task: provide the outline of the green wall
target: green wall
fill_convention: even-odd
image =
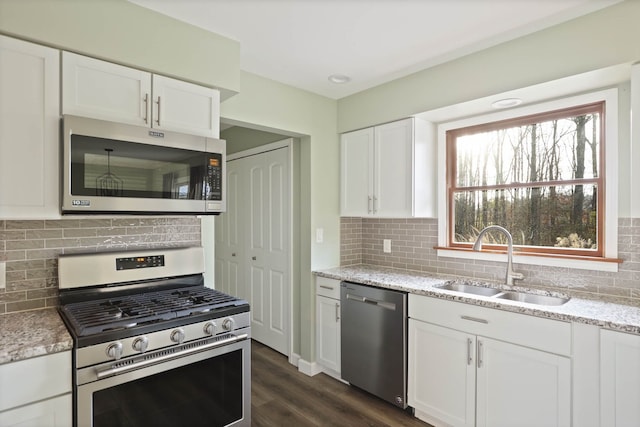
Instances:
[[[277,133],[269,132],[238,126],[234,126],[220,132],[220,138],[226,140],[227,155],[251,149],[288,138],[288,136]]]
[[[413,74],[339,100],[338,105],[339,133],[386,122],[442,107],[484,97],[610,66],[640,60],[640,1],[628,0],[579,18]]]

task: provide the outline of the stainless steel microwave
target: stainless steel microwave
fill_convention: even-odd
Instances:
[[[62,119],[62,213],[173,214],[218,214],[226,210],[225,172],[226,168],[226,142],[222,140],[159,130],[137,126],[66,115]]]

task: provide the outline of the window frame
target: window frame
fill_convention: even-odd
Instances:
[[[541,187],[563,186],[585,184],[583,185],[595,184],[598,189],[605,190],[606,163],[605,159],[606,135],[606,100],[580,105],[531,115],[521,116],[454,129],[446,131],[447,157],[447,199],[449,215],[448,221],[449,225],[448,246],[452,248],[471,248],[473,244],[468,242],[455,242],[454,218],[455,192],[464,190],[477,191],[535,187],[539,183]],[[598,153],[599,170],[596,178],[568,179],[557,181],[541,180],[543,181],[481,186],[464,186],[460,187],[456,186],[457,176],[456,138],[467,135],[483,132],[514,127],[521,127],[557,119],[572,117],[594,113],[598,113],[600,117]],[[603,245],[605,233],[604,215],[605,191],[598,190],[597,195],[597,216],[596,233],[598,245],[597,249],[571,249],[546,246],[514,245],[514,249],[519,251],[544,255],[552,255],[561,254],[573,256],[603,257]],[[494,245],[486,243],[482,246],[488,249],[499,250],[504,249],[504,245]],[[505,224],[496,224],[506,226]]]
[[[598,196],[604,199],[599,205],[603,211],[599,215],[599,227],[603,231],[598,243],[600,255],[575,254],[575,251],[546,251],[526,250],[522,247],[516,247],[514,261],[525,264],[554,266],[607,271],[617,271],[619,262],[617,258],[618,182],[618,88],[612,88],[521,107],[489,112],[457,120],[443,122],[438,125],[438,219],[438,256],[469,259],[477,259],[494,261],[505,259],[505,246],[482,245],[487,251],[473,252],[470,244],[452,245],[453,221],[453,211],[450,204],[450,191],[448,177],[447,132],[456,129],[478,127],[491,123],[521,120],[533,116],[543,117],[544,114],[604,102],[604,112],[601,122],[601,150],[600,179],[603,180],[603,189]]]

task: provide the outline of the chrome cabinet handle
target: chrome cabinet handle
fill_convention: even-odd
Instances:
[[[336,321],[337,323],[340,319],[340,307],[339,303],[335,303],[335,311]]]
[[[477,345],[478,354],[477,357],[477,366],[478,368],[482,368],[483,362],[483,346],[482,341],[478,340]]]
[[[370,196],[368,196],[368,213],[371,214],[372,212],[372,197]]]
[[[376,205],[377,199],[378,198],[374,196],[373,199],[373,213],[375,214],[377,211]]]
[[[472,339],[468,338],[467,341],[467,347],[468,361],[468,365],[471,365],[473,361],[473,357],[472,348],[473,343]]]
[[[330,286],[324,285],[319,285],[319,287],[325,289],[330,290],[334,290],[334,288]]]
[[[144,121],[145,124],[148,124],[149,108],[149,95],[147,92],[144,97],[145,112]]]
[[[482,323],[487,324],[489,323],[488,320],[474,317],[463,315],[461,315],[461,319],[466,320]]]
[[[157,113],[156,122],[159,127],[160,125],[160,120],[161,102],[161,98],[159,95],[156,103],[158,107],[157,108]]]

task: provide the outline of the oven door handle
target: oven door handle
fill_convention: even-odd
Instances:
[[[190,355],[248,339],[248,334],[240,334],[218,341],[193,348],[188,348],[170,353],[168,354],[143,360],[129,364],[122,365],[96,372],[97,379],[100,379],[138,369],[163,362]]]

